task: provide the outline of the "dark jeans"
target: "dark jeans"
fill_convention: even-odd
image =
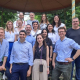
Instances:
[[[76,69],[76,76],[75,74],[76,80],[80,80],[80,55],[77,59],[72,62],[72,69],[71,76],[71,80],[72,80],[73,74],[74,63],[75,63]],[[76,53],[76,50],[73,50],[71,57],[75,55],[74,54]]]
[[[18,64],[14,63],[12,67],[12,71],[11,80],[19,80],[19,76],[20,78],[20,80],[28,80],[26,79],[28,68],[29,70],[29,66],[28,63],[20,64]]]

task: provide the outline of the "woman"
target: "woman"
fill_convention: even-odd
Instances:
[[[40,28],[41,30],[46,29],[46,28],[49,23],[48,18],[47,20],[46,14],[42,14],[40,25]]]
[[[34,59],[34,63],[32,73],[32,80],[47,80],[48,78],[47,79],[47,74],[49,74],[49,50],[47,45],[46,44],[46,43],[43,38],[41,34],[38,34],[36,37],[36,42],[34,48],[33,46]]]
[[[21,25],[23,24],[22,20],[18,20],[18,25],[19,26],[15,27],[14,32],[15,30],[15,41],[17,41],[19,36],[19,32],[22,30],[25,30],[25,27]]]
[[[9,71],[10,65],[9,60],[10,62],[10,57],[12,49],[13,44],[15,39],[15,35],[14,31],[13,22],[11,21],[7,21],[5,31],[5,38],[9,43],[9,53],[6,64],[7,67],[6,74],[8,78],[8,80],[10,80],[10,75]]]
[[[32,22],[33,28],[33,30],[31,30],[31,34],[35,39],[36,37],[36,35],[42,32],[41,31],[41,30],[38,29],[39,24],[38,26],[38,21],[34,21]]]
[[[48,36],[51,40],[52,41],[53,49],[55,48],[55,44],[57,40],[57,37],[54,30],[52,25],[50,24],[48,24],[47,28]]]
[[[52,53],[53,51],[52,46],[52,42],[50,38],[48,38],[48,34],[46,29],[43,29],[41,33],[48,46],[49,48],[49,64],[50,68],[49,66],[50,72],[50,76],[52,73]]]
[[[57,36],[57,40],[58,39],[60,38],[58,34],[58,28],[61,27],[65,27],[66,28],[65,24],[63,22],[62,24],[58,15],[55,15],[54,17],[53,24],[53,28]]]

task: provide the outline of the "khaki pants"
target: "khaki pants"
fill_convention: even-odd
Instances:
[[[47,65],[46,60],[41,59],[43,60],[37,59],[36,60],[35,58],[33,67],[32,72],[32,80],[47,80],[48,79],[47,70]],[[39,72],[39,66],[42,62],[43,66],[43,72]]]

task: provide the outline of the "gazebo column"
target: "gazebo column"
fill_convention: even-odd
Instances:
[[[75,0],[72,0],[72,20],[75,16]]]

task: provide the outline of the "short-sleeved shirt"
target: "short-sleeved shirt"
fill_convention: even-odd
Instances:
[[[45,40],[49,48],[49,58],[50,56],[50,46],[52,46],[52,42],[50,38],[46,38]]]

